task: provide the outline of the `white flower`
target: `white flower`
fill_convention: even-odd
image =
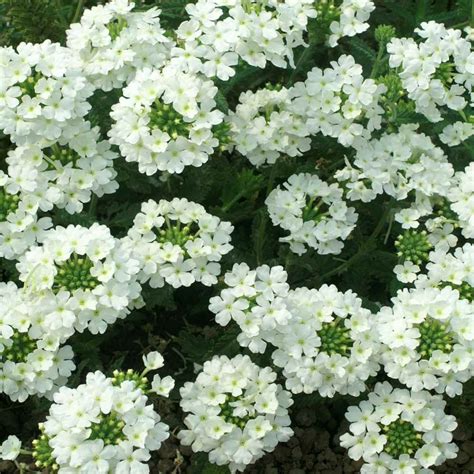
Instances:
[[[271,192],[265,201],[273,224],[279,226],[290,232],[289,236],[281,238],[281,241],[290,243],[290,249],[297,254],[305,253],[307,247],[313,248],[320,254],[337,254],[341,252],[343,247],[343,242],[349,235],[355,226],[358,216],[354,208],[347,206],[343,198],[343,190],[335,183],[329,185],[314,175],[303,173],[290,176],[283,189],[278,187]]]
[[[392,388],[389,382],[376,384],[373,392],[369,393],[368,401],[363,401],[364,410],[360,412],[359,418],[370,418],[370,424],[364,429],[359,429],[359,423],[352,423],[349,427],[350,432],[341,436],[341,445],[349,449],[348,453],[351,458],[357,460],[362,458],[364,463],[361,469],[362,473],[391,472],[402,474],[411,474],[420,471],[432,473],[431,466],[443,463],[447,459],[449,450],[457,451],[457,447],[452,442],[452,431],[458,426],[454,418],[444,412],[446,404],[440,396],[432,395],[428,391],[415,392],[404,389]],[[434,427],[439,425],[439,420],[446,419],[450,422],[445,424],[444,439],[434,443]],[[353,422],[358,419],[354,407],[350,407],[346,417]],[[383,417],[387,410],[393,411],[394,416],[388,420]]]
[[[416,286],[421,288],[432,287],[442,288],[448,286],[458,291],[460,297],[472,303],[474,300],[474,274],[473,270],[474,260],[474,244],[468,243],[460,247],[456,247],[452,253],[443,247],[437,246],[429,255],[429,260],[426,266],[426,274],[420,274],[415,283]],[[474,333],[474,328],[469,329],[468,333]]]
[[[403,283],[412,283],[416,280],[417,274],[420,270],[420,267],[409,260],[406,260],[403,264],[395,265],[394,271],[396,275],[398,280]]]
[[[247,465],[253,463],[267,452],[272,451],[279,442],[287,441],[293,433],[290,427],[290,419],[288,415],[288,408],[293,403],[290,394],[274,383],[277,375],[269,368],[261,368],[254,364],[248,356],[238,355],[232,359],[222,356],[215,356],[205,363],[195,382],[188,382],[180,389],[182,410],[188,413],[184,420],[187,429],[181,431],[178,435],[183,445],[191,446],[194,452],[204,451],[209,453],[210,462],[221,465],[227,464],[232,472],[243,471]]]
[[[168,398],[170,391],[174,388],[175,384],[174,380],[171,376],[167,376],[162,379],[159,375],[155,375],[152,381],[151,387],[151,391]]]
[[[13,461],[17,458],[20,452],[21,446],[21,441],[14,435],[10,435],[2,444],[0,448],[0,458],[4,460],[9,460]]]
[[[159,352],[155,351],[151,352],[150,352],[142,357],[145,368],[150,371],[156,370],[159,368],[163,367],[164,363],[164,361],[163,357]]]

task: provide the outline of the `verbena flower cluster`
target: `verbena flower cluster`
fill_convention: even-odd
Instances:
[[[292,317],[288,324],[280,328],[278,333],[272,335],[271,342],[276,348],[272,355],[275,365],[282,367],[286,380],[286,387],[295,393],[318,391],[321,396],[331,397],[338,393],[356,396],[365,390],[365,380],[377,373],[379,366],[378,360],[380,343],[373,331],[371,320],[373,316],[370,311],[362,307],[362,301],[350,290],[344,293],[338,291],[334,285],[324,285],[318,289],[299,288],[290,292],[287,304]]]
[[[278,443],[289,439],[293,433],[288,411],[293,402],[289,393],[276,383],[276,373],[269,368],[261,368],[252,362],[249,357],[240,355],[230,359],[225,356],[215,357],[205,363],[195,382],[187,382],[180,390],[181,400],[180,404],[184,412],[189,413],[184,420],[187,429],[180,432],[179,436],[183,445],[190,445],[194,451],[208,451],[210,461],[220,465],[228,464],[231,472],[242,471],[249,464],[254,462],[266,452],[273,450]]]
[[[174,287],[189,286],[197,281],[209,286],[215,284],[220,273],[219,260],[232,249],[231,241],[232,225],[206,212],[202,205],[183,199],[176,198],[171,201],[162,200],[158,202],[151,200],[143,204],[140,213],[135,217],[133,225],[123,242],[139,263],[141,281],[149,281],[152,288],[161,287],[166,283]]]
[[[224,281],[227,287],[217,296],[211,298],[209,308],[216,315],[215,319],[218,324],[225,326],[232,320],[237,323],[241,332],[236,339],[241,346],[248,347],[253,352],[263,353],[267,346],[265,340],[280,326],[284,326],[291,316],[286,304],[289,288],[287,281],[287,274],[281,266],[271,267],[264,265],[260,266],[255,270],[251,270],[246,263],[234,265],[231,271],[225,274]]]
[[[63,386],[54,396],[54,402],[44,423],[40,424],[41,436],[33,442],[36,467],[57,469],[59,473],[64,472],[149,472],[147,462],[150,458],[150,451],[158,450],[163,441],[169,437],[169,427],[164,424],[148,398],[149,387],[147,378],[131,372],[114,372],[114,378],[107,377],[100,371],[87,374],[86,382],[73,389]],[[150,353],[149,358],[162,357],[157,353]],[[152,370],[158,368],[159,364],[148,368]]]
[[[60,332],[44,325],[44,317],[40,312],[38,302],[30,304],[23,291],[13,283],[0,283],[0,392],[5,394],[13,400],[22,402],[31,395],[49,396],[57,389],[66,383],[68,378],[76,367],[73,361],[73,352],[71,346],[62,344],[66,340]]]
[[[315,175],[305,174],[292,175],[284,185],[285,189],[277,188],[270,193],[266,201],[269,214],[273,224],[281,227],[291,234],[279,240],[289,242],[291,250],[299,255],[307,251],[307,247],[315,249],[320,254],[339,254],[343,247],[343,242],[355,227],[358,217],[354,208],[348,207],[343,197],[343,190],[335,183],[329,184],[324,182]]]
[[[16,462],[23,473],[22,456],[31,456],[38,469],[66,474],[93,473],[141,474],[150,472],[149,460],[171,434],[214,464],[240,472],[292,436],[292,397],[364,397],[364,401],[347,409],[348,430],[340,439],[350,458],[363,461],[361,473],[426,473],[458,453],[451,434],[457,425],[445,402],[461,394],[474,373],[474,169],[472,160],[474,128],[474,28],[450,28],[434,21],[421,22],[413,37],[399,38],[393,26],[380,25],[371,37],[368,22],[376,4],[369,0],[201,0],[181,4],[178,13],[164,1],[162,10],[125,0],[114,0],[84,10],[81,1],[61,44],[48,41],[0,47],[0,136],[4,160],[0,167],[0,279],[0,302],[0,393],[18,404],[36,396],[51,404],[29,452],[13,434],[0,445],[0,459]],[[147,375],[165,365],[152,333],[142,347],[144,370],[110,370],[93,357],[101,339],[128,325],[139,324],[143,334],[154,329],[162,297],[187,299],[192,290],[199,292],[199,304],[176,305],[161,349],[171,348],[185,366],[173,375]],[[191,326],[207,334],[208,317],[215,319],[225,344],[194,336]],[[181,407],[183,421],[171,430],[158,413],[176,412]],[[119,367],[124,360],[114,352],[111,361]],[[133,321],[135,310],[150,323]],[[181,472],[179,451],[174,472]],[[184,381],[174,391],[177,374]],[[173,398],[156,402],[157,395]]]
[[[107,227],[96,223],[89,228],[79,226],[57,227],[46,232],[41,245],[33,246],[20,258],[17,267],[20,279],[24,284],[25,291],[33,301],[41,300],[44,316],[44,324],[69,336],[76,330],[81,332],[88,328],[92,333],[103,333],[108,325],[127,315],[132,307],[140,302],[141,287],[137,281],[138,261],[132,258],[131,253],[120,240],[113,237]]]
[[[453,437],[452,432],[457,426],[454,416],[445,414],[446,402],[439,396],[433,395],[426,391],[415,392],[404,389],[394,388],[387,382],[377,384],[366,400],[362,401],[358,406],[350,406],[346,414],[350,432],[341,436],[341,444],[348,449],[350,458],[358,460],[362,458],[364,462],[360,473],[387,472],[434,472],[430,467],[442,464],[445,460],[456,457],[457,447],[452,441]]]

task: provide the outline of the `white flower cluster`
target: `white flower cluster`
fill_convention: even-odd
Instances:
[[[429,254],[429,261],[426,265],[426,274],[420,274],[414,282],[416,287],[433,287],[440,288],[448,286],[458,291],[460,297],[474,303],[474,244],[467,242],[464,246],[455,248],[453,253],[437,248]]]
[[[442,142],[451,147],[456,146],[462,143],[472,136],[474,135],[474,123],[468,123],[459,121],[452,124],[447,125],[439,136],[439,138]]]
[[[282,155],[297,156],[310,149],[309,131],[302,117],[293,112],[289,88],[283,88],[275,89],[265,88],[254,92],[248,91],[241,94],[235,112],[231,112],[227,118],[231,126],[231,141],[236,144],[236,148],[242,155],[246,156],[253,165],[257,166],[267,163],[273,164]]]
[[[94,334],[104,332],[108,325],[127,315],[132,307],[140,302],[141,287],[137,281],[138,261],[131,257],[131,253],[121,242],[113,237],[107,227],[96,223],[89,228],[79,226],[57,227],[45,233],[43,241],[41,245],[31,247],[19,260],[17,266],[19,277],[32,301],[40,302],[44,317],[43,325],[51,330],[60,331],[67,337],[73,334],[74,330],[83,331],[87,329]]]
[[[426,116],[431,122],[437,122],[441,120],[442,116],[440,108],[445,107],[452,110],[461,111],[473,100],[472,91],[474,83],[474,53],[469,40],[462,37],[459,29],[448,29],[442,24],[431,21],[421,23],[420,28],[413,30],[422,40],[418,43],[412,38],[393,38],[387,46],[390,66],[400,70],[399,74],[404,88],[408,93],[408,97],[414,101],[416,106],[416,111]]]
[[[63,339],[61,335],[52,330],[44,331],[38,313],[29,304],[23,292],[13,283],[0,283],[0,392],[9,396],[11,400],[23,402],[29,395],[48,396],[56,389],[64,384],[71,373],[76,368],[72,360],[73,354],[71,346],[61,346]]]
[[[293,65],[293,49],[304,44],[303,34],[307,28],[308,20],[317,16],[311,0],[199,0],[195,3],[190,3],[185,8],[191,20],[182,22],[177,31],[177,43],[182,46],[173,50],[173,56],[177,58],[180,64],[196,72],[202,72],[209,77],[217,76],[219,79],[226,80],[235,74],[231,67],[236,65],[239,58],[251,65],[263,68],[268,61],[278,67],[286,68],[287,64]]]
[[[293,105],[295,112],[302,116],[305,124],[311,135],[321,133],[325,136],[336,138],[343,146],[351,146],[355,138],[361,136],[369,138],[371,132],[381,127],[383,109],[379,104],[380,97],[386,90],[385,86],[377,83],[372,79],[365,79],[363,75],[362,66],[356,64],[354,58],[348,55],[341,55],[337,61],[331,61],[331,67],[324,69],[314,68],[309,72],[305,81],[297,83],[292,89]]]
[[[356,153],[353,163],[336,172],[335,176],[339,181],[343,181],[348,191],[346,196],[352,200],[372,201],[379,195],[384,193],[398,200],[405,200],[411,192],[417,199],[435,196],[447,196],[453,185],[454,169],[441,148],[435,146],[429,137],[422,133],[417,132],[418,125],[414,124],[406,124],[401,126],[397,132],[384,134],[378,139],[367,140],[359,139],[355,141],[354,146]],[[417,215],[415,211],[416,218],[421,215],[419,210]]]
[[[283,368],[283,373],[286,379],[286,387],[294,393],[310,393],[317,391],[322,397],[332,397],[337,393],[357,396],[365,390],[365,381],[376,374],[379,368],[379,342],[373,330],[372,320],[373,316],[369,310],[362,308],[362,300],[349,290],[343,294],[333,285],[324,285],[318,289],[300,288],[290,291],[287,300],[287,307],[292,315],[286,325],[278,327],[269,340],[277,348],[271,356],[276,365]]]
[[[48,217],[38,218],[38,210],[51,210],[51,201],[55,199],[56,192],[48,188],[47,182],[39,176],[36,170],[25,162],[9,166],[8,174],[0,170],[0,256],[9,259],[13,259],[24,253],[27,248],[41,238],[45,230],[52,226],[52,220]]]
[[[291,395],[275,382],[277,374],[269,368],[261,368],[252,362],[248,356],[238,355],[232,359],[222,356],[214,356],[211,360],[204,363],[203,370],[198,375],[195,382],[187,382],[180,390],[181,400],[180,404],[184,412],[188,413],[184,420],[187,429],[181,431],[178,435],[183,445],[192,447],[194,452],[204,451],[209,453],[210,462],[220,465],[228,464],[231,472],[243,471],[247,465],[253,463],[267,452],[272,451],[279,442],[287,441],[293,433],[290,427],[291,421],[288,415],[288,407],[292,405]]]
[[[145,11],[136,12],[132,11],[135,4],[127,0],[112,0],[104,5],[99,5],[85,10],[79,23],[72,24],[67,33],[67,47],[79,57],[81,71],[85,76],[95,87],[107,90],[121,86],[132,78],[136,70],[146,67],[158,67],[163,64],[169,55],[171,40],[165,36],[165,31],[160,27],[159,10],[153,7]]]
[[[315,249],[319,254],[337,254],[342,251],[343,243],[355,227],[358,216],[354,208],[348,207],[343,197],[343,191],[336,183],[328,184],[315,175],[307,173],[291,175],[282,190],[279,186],[271,192],[265,202],[271,219],[274,225],[281,227],[291,233],[286,237],[279,239],[284,242],[289,242],[291,251],[300,254],[306,253],[307,247]]]
[[[73,389],[63,386],[54,396],[54,402],[45,421],[41,426],[42,434],[35,444],[36,465],[41,468],[55,466],[59,473],[113,472],[120,473],[149,473],[149,467],[146,463],[150,458],[150,452],[159,449],[163,441],[169,437],[168,426],[160,421],[160,417],[147,398],[146,379],[137,381],[130,372],[116,374],[114,378],[109,378],[99,371],[87,375],[86,382]]]
[[[113,160],[117,158],[117,154],[110,150],[110,144],[104,140],[100,140],[98,127],[91,128],[90,123],[83,121],[74,122],[74,128],[68,133],[64,133],[58,141],[44,146],[38,143],[19,146],[9,152],[6,160],[9,166],[9,176],[18,176],[17,169],[21,174],[21,178],[16,179],[17,183],[31,193],[31,198],[36,198],[42,211],[50,210],[54,205],[60,208],[65,208],[70,214],[82,211],[83,204],[90,201],[92,193],[98,197],[115,192],[119,186],[114,179],[117,174],[113,168]]]
[[[448,197],[452,203],[451,208],[458,216],[463,235],[467,238],[474,238],[474,163],[470,163],[464,170],[455,174],[455,179],[456,183],[452,187]]]
[[[111,116],[115,121],[109,133],[111,143],[118,145],[122,154],[128,162],[138,162],[140,172],[152,175],[158,170],[173,173],[181,173],[185,166],[201,166],[219,145],[219,141],[213,134],[219,135],[216,130],[224,131],[220,125],[225,114],[216,109],[215,97],[217,89],[212,82],[194,74],[180,72],[171,67],[165,67],[161,70],[144,69],[140,71],[123,92],[123,97],[112,108]]]
[[[350,423],[349,427],[350,433],[346,433],[340,437],[342,447],[348,448],[349,457],[356,460],[363,459],[364,463],[361,468],[361,474],[388,473],[435,473],[430,467],[440,465],[447,459],[455,458],[457,454],[457,446],[452,442],[453,432],[457,425],[454,417],[445,413],[446,402],[439,396],[433,395],[426,391],[415,392],[405,389],[393,388],[389,382],[375,384],[373,392],[369,393],[368,398],[356,406],[349,407],[345,417]]]
[[[289,286],[286,281],[288,276],[285,270],[280,266],[270,267],[266,265],[259,266],[255,270],[251,270],[246,263],[234,264],[232,271],[225,273],[224,280],[227,287],[221,291],[220,295],[211,298],[209,307],[210,311],[216,314],[216,322],[222,326],[226,326],[232,320],[237,323],[241,331],[236,339],[242,347],[248,347],[253,352],[263,353],[266,348],[266,341],[277,328],[286,325],[291,315],[286,307],[286,299],[289,290]]]
[[[339,39],[343,37],[351,37],[364,32],[369,28],[368,21],[371,13],[375,8],[375,4],[370,0],[343,0],[338,9],[339,17],[337,21],[331,22],[330,27],[331,33],[328,40],[329,46],[334,47],[337,45]]]
[[[219,260],[233,248],[230,243],[233,226],[206,212],[203,206],[184,199],[175,198],[171,201],[161,200],[157,202],[150,200],[142,204],[141,211],[134,219],[134,224],[123,242],[139,263],[139,276],[142,282],[150,281],[152,288],[161,287],[166,283],[174,287],[188,286],[197,281],[209,286],[215,284],[220,271]]]
[[[427,390],[435,390],[439,393],[445,393],[451,397],[462,393],[462,383],[469,379],[474,368],[474,305],[465,299],[461,299],[458,291],[447,286],[443,288],[420,288],[400,290],[392,300],[392,306],[383,307],[376,317],[378,336],[382,345],[381,360],[389,377],[396,379],[414,391]]]
[[[21,43],[16,51],[10,47],[0,48],[0,113],[0,131],[9,136],[11,141],[18,144],[33,143],[40,141],[54,142],[61,136],[62,132],[70,126],[70,121],[87,114],[91,107],[87,100],[93,94],[93,88],[84,76],[76,56],[68,49],[47,40],[40,44]]]

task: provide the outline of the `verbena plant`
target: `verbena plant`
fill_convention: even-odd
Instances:
[[[427,473],[458,454],[452,435],[459,421],[472,426],[474,355],[474,170],[473,157],[474,7],[471,1],[269,0],[128,1],[0,0],[0,326],[1,458],[14,463],[19,472],[108,473],[147,473],[152,455],[170,435],[192,449],[192,472],[240,472],[293,436],[292,417],[296,405],[319,411],[334,400],[350,426],[339,440],[350,458],[361,461],[361,473]],[[176,471],[184,459],[178,451]]]

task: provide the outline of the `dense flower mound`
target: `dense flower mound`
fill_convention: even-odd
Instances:
[[[246,156],[253,165],[259,166],[265,163],[275,163],[277,159],[283,155],[297,156],[310,149],[309,131],[302,117],[293,111],[289,89],[283,87],[259,89],[257,92],[247,91],[241,94],[235,112],[231,112],[228,117],[231,128],[231,141],[236,144],[236,148],[242,155]]]
[[[148,399],[147,391],[144,387],[146,378],[138,384],[130,373],[109,378],[99,371],[87,374],[86,382],[73,389],[63,386],[54,396],[54,402],[44,423],[40,425],[41,435],[34,443],[36,465],[40,468],[57,467],[59,473],[85,472],[148,473],[150,469],[146,463],[150,458],[150,452],[159,449],[163,441],[169,437],[168,426],[160,421],[160,417]]]
[[[276,375],[269,367],[261,368],[253,363],[248,356],[239,355],[231,359],[225,356],[216,356],[204,363],[203,370],[198,375],[195,382],[187,382],[180,390],[182,410],[188,414],[183,421],[188,429],[180,431],[178,435],[183,445],[191,446],[194,452],[208,452],[210,462],[220,465],[228,465],[232,473],[244,470],[248,464],[253,463],[267,452],[272,451],[278,443],[287,441],[293,433],[287,408],[293,404],[290,394],[275,383]]]
[[[323,285],[319,290],[302,288],[290,291],[287,301],[287,306],[292,316],[286,325],[279,327],[268,340],[277,348],[271,356],[276,366],[283,367],[283,373],[286,379],[286,387],[294,393],[310,393],[317,391],[322,397],[332,397],[337,393],[357,396],[365,390],[365,381],[378,372],[379,343],[371,325],[372,313],[362,307],[362,301],[351,291],[340,293],[334,285]]]
[[[401,126],[397,133],[386,133],[379,139],[366,140],[360,139],[354,143],[356,154],[353,164],[336,173],[337,180],[346,182],[346,186],[348,190],[347,196],[352,200],[372,201],[379,195],[384,193],[398,200],[403,200],[412,195],[416,198],[415,208],[411,210],[411,220],[424,214],[423,202],[419,202],[423,197],[447,196],[453,184],[454,169],[442,149],[435,146],[427,135],[417,132],[417,124],[407,124]]]
[[[151,175],[158,171],[166,171],[170,173],[181,173],[186,166],[201,166],[219,145],[218,137],[226,138],[223,120],[224,114],[216,109],[215,96],[218,90],[211,81],[195,74],[183,73],[169,66],[159,70],[145,69],[138,72],[135,78],[123,91],[123,96],[118,103],[113,106],[111,116],[115,121],[109,133],[112,143],[118,145],[122,154],[127,161],[138,162],[139,171]]]
[[[172,43],[165,35],[165,31],[160,26],[159,9],[151,8],[145,11],[132,11],[136,3],[125,0],[113,0],[103,5],[99,5],[85,10],[79,23],[73,23],[67,33],[67,46],[79,56],[81,68],[84,74],[96,87],[106,90],[122,86],[124,82],[129,81],[134,75],[136,71],[145,67],[158,67],[163,64],[169,55],[170,47]]]
[[[404,88],[408,93],[408,97],[415,102],[416,110],[434,123],[442,120],[441,109],[446,108],[457,111],[462,111],[472,100],[471,94],[474,83],[474,56],[471,50],[471,44],[468,39],[462,37],[459,30],[453,29],[448,29],[442,24],[432,21],[421,23],[421,27],[414,30],[421,39],[418,44],[413,38],[393,38],[386,48],[390,55],[390,67],[400,69],[399,75]]]
[[[36,144],[25,145],[17,147],[9,153],[6,160],[9,166],[9,171],[12,175],[15,170],[21,170],[25,184],[30,185],[30,193],[37,198],[42,210],[48,210],[54,205],[65,209],[70,213],[75,213],[83,210],[83,204],[90,201],[92,194],[99,196],[115,192],[119,186],[115,180],[116,173],[113,167],[113,161],[118,155],[110,150],[110,144],[104,140],[100,140],[98,127],[91,128],[90,122],[80,121],[75,121],[71,136],[64,135],[58,142],[50,143],[46,146],[40,146]]]
[[[470,470],[469,443],[463,435],[473,408],[474,344],[474,14],[469,1],[267,0],[0,0],[0,395],[7,439],[0,439],[0,469],[68,474],[113,474],[245,472],[328,472],[360,470],[362,474],[426,474],[458,452],[452,441],[457,415],[462,454],[445,468],[450,471]],[[341,441],[353,463],[327,434],[346,429]],[[170,356],[170,371],[148,376],[165,364],[156,348]],[[339,415],[349,405],[346,424]]]
[[[310,18],[314,18],[316,13],[311,0],[302,0],[297,2],[290,0],[198,0],[197,2],[188,4],[185,9],[191,19],[181,23],[177,31],[178,43],[184,42],[182,48],[174,52],[174,56],[184,56],[186,51],[192,57],[189,66],[201,71],[209,77],[217,76],[219,79],[226,80],[235,73],[230,69],[237,64],[239,58],[253,66],[264,68],[268,62],[283,68],[289,63],[293,66],[293,49],[305,43],[303,36]]]
[[[343,55],[336,61],[331,61],[331,67],[322,70],[316,67],[309,72],[305,81],[297,83],[292,90],[293,103],[292,107],[302,118],[307,128],[312,135],[320,133],[325,136],[334,137],[344,146],[351,146],[355,138],[362,136],[369,138],[372,131],[381,127],[383,109],[379,103],[380,96],[387,90],[385,86],[377,83],[372,79],[365,79],[363,75],[362,66],[355,63],[353,56]]]
[[[31,247],[19,260],[17,266],[20,280],[24,282],[26,291],[30,293],[32,300],[41,299],[44,317],[44,324],[55,330],[60,330],[72,334],[73,330],[83,331],[87,329],[93,333],[103,333],[108,325],[127,315],[132,307],[139,303],[141,287],[137,281],[136,276],[139,270],[138,263],[121,242],[113,237],[107,227],[96,223],[89,228],[79,226],[57,227],[45,233],[41,245]]]
[[[55,142],[70,125],[70,120],[87,114],[91,107],[87,100],[93,94],[93,87],[82,74],[78,58],[68,49],[48,40],[40,44],[22,43],[15,50],[10,47],[0,48],[0,76],[2,80],[0,84],[0,131],[9,136],[11,141],[18,144],[34,143],[38,141]]]
[[[226,273],[224,277],[226,288],[221,291],[220,295],[211,298],[209,308],[216,316],[216,322],[222,326],[226,326],[232,320],[237,323],[241,331],[237,338],[240,345],[247,347],[253,352],[262,353],[266,350],[266,342],[277,327],[286,325],[291,315],[286,306],[286,299],[289,290],[289,286],[286,281],[288,275],[281,266],[270,267],[266,265],[259,266],[255,270],[251,270],[246,263],[234,265],[231,271]]]
[[[308,247],[314,249],[320,254],[339,254],[342,250],[344,241],[354,228],[358,217],[354,208],[348,207],[343,197],[343,190],[335,183],[329,184],[321,180],[318,176],[306,173],[290,176],[283,189],[278,187],[271,192],[267,198],[266,203],[270,217],[274,225],[279,226],[291,233],[287,236],[279,239],[284,242],[289,242],[291,251],[300,254],[305,253]]]
[[[25,252],[29,246],[35,244],[37,240],[41,240],[44,231],[52,226],[51,217],[38,218],[38,211],[45,211],[51,209],[51,202],[57,200],[57,192],[49,188],[47,180],[42,178],[35,169],[27,163],[19,163],[14,166],[10,166],[7,173],[0,170],[0,256],[9,259],[14,259]]]
[[[474,327],[472,323],[474,315],[474,306],[467,300],[460,298],[460,293],[449,286],[441,288],[420,288],[400,290],[392,300],[392,306],[382,308],[377,316],[379,337],[382,344],[381,357],[385,370],[390,377],[398,380],[414,391],[419,391],[423,389],[434,390],[452,397],[462,392],[462,385],[470,376],[470,370],[474,364]]]
[[[61,335],[52,330],[45,332],[36,317],[35,313],[31,308],[25,295],[14,283],[0,283],[0,392],[5,394],[13,400],[22,402],[32,395],[47,396],[64,384],[75,368],[72,358],[73,354],[71,346],[61,346],[62,340]]]
[[[427,391],[415,392],[404,389],[393,388],[388,382],[378,383],[368,397],[357,406],[350,406],[345,416],[350,423],[349,432],[341,435],[341,445],[348,449],[349,457],[356,460],[363,459],[364,463],[361,469],[361,474],[384,473],[413,473],[417,472],[434,473],[430,468],[441,464],[447,459],[456,458],[457,447],[452,441],[452,432],[457,426],[455,416],[445,414],[446,403],[439,395],[432,395]]]
[[[174,287],[189,286],[197,281],[209,286],[217,283],[217,277],[220,273],[220,259],[232,249],[230,242],[233,226],[206,212],[202,205],[183,199],[176,198],[171,201],[161,200],[157,202],[150,200],[142,204],[141,211],[134,219],[134,224],[124,242],[139,262],[140,270],[140,277],[143,282],[148,281],[153,288],[161,287],[166,283]]]

